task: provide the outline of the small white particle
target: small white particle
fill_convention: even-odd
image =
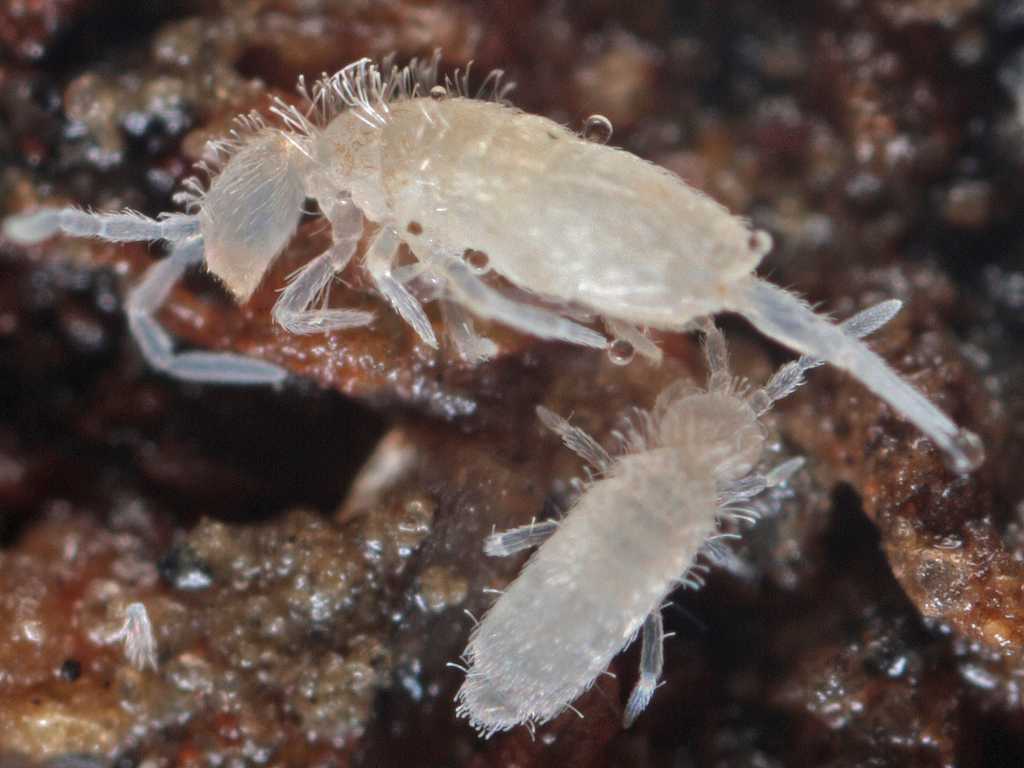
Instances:
[[[148,666],[155,671],[157,667],[157,647],[150,620],[144,604],[137,602],[128,605],[125,610],[124,621],[120,629],[110,637],[111,642],[123,641],[125,654],[130,664],[140,670]]]

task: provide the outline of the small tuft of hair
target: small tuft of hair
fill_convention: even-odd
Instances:
[[[123,641],[126,657],[131,665],[140,670],[148,666],[154,670],[157,670],[157,648],[152,626],[145,605],[139,601],[130,604],[125,608],[123,625],[109,638],[113,642]]]
[[[382,126],[388,121],[390,103],[432,95],[436,88],[444,88],[444,95],[503,102],[515,84],[505,81],[503,70],[494,70],[487,75],[474,94],[469,85],[471,62],[464,71],[457,70],[441,84],[438,73],[441,59],[441,50],[437,48],[429,58],[414,58],[404,68],[393,64],[394,55],[387,56],[379,65],[366,57],[346,66],[333,75],[324,74],[313,85],[310,92],[300,80],[299,91],[309,100],[310,110],[307,116],[314,115],[318,125],[324,126],[343,111],[352,110],[358,118],[371,127]]]
[[[255,110],[235,117],[235,125],[227,136],[206,142],[203,160],[195,164],[196,173],[184,180],[172,199],[190,214],[201,209],[213,179],[221,172],[230,160],[256,136],[272,130],[291,143],[301,152],[308,155],[307,141],[342,112],[350,110],[370,127],[383,126],[388,120],[391,102],[428,96],[437,88],[444,89],[445,95],[504,102],[515,84],[507,81],[502,70],[494,70],[487,75],[474,94],[469,85],[472,62],[463,71],[457,69],[440,84],[439,73],[441,51],[437,48],[429,58],[413,58],[405,67],[395,66],[393,54],[384,58],[379,65],[369,58],[363,58],[344,67],[333,75],[323,74],[308,88],[304,77],[298,78],[297,91],[306,103],[305,112],[275,96],[268,112],[276,119],[276,125],[270,125],[266,116]]]
[[[192,165],[195,173],[182,181],[180,189],[172,197],[173,202],[181,206],[187,213],[194,213],[201,209],[205,197],[214,178],[221,172],[231,159],[253,139],[269,130],[277,130],[267,124],[266,116],[255,110],[237,115],[233,120],[234,125],[226,136],[208,140],[204,145],[202,159]],[[286,135],[287,131],[279,131],[282,135]]]
[[[620,418],[621,429],[614,430],[612,436],[618,444],[620,454],[636,454],[651,450],[659,446],[659,438],[657,425],[650,412],[636,406],[632,406],[623,413]]]
[[[470,79],[473,62],[471,61],[466,66],[465,70],[456,69],[451,76],[446,76],[444,86],[449,96],[504,103],[508,94],[515,88],[515,83],[505,80],[505,71],[498,69],[489,72],[475,92],[471,88]]]

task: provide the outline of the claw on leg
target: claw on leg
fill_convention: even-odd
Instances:
[[[328,308],[327,304],[331,282],[346,268],[355,252],[362,232],[362,216],[354,206],[348,204],[328,209],[334,241],[329,249],[311,261],[294,274],[272,309],[275,322],[290,333],[301,335],[327,332],[366,325],[373,321],[375,314],[366,311]]]
[[[471,316],[461,305],[448,301],[441,301],[442,315],[449,338],[460,358],[471,364],[477,364],[493,358],[497,352],[497,348],[493,341],[482,336],[477,333]]]
[[[393,270],[400,243],[396,233],[387,227],[381,229],[372,242],[365,257],[365,265],[376,287],[403,319],[412,327],[423,342],[436,349],[440,347],[431,325],[420,303],[394,275]]]
[[[291,334],[302,335],[328,332],[334,330],[364,326],[373,321],[374,313],[358,310],[334,309],[325,306],[331,282],[337,274],[343,270],[352,255],[339,254],[337,248],[332,248],[305,265],[291,280],[274,305],[273,312],[274,321]],[[312,308],[317,303],[322,305],[318,308]]]
[[[650,613],[643,624],[640,669],[639,677],[630,695],[623,717],[624,728],[629,728],[646,707],[658,686],[663,667],[663,652],[664,630],[660,607]]]
[[[281,383],[289,374],[279,366],[256,359],[230,353],[190,352],[175,354],[173,340],[156,320],[154,315],[188,267],[203,262],[203,245],[201,236],[194,236],[178,243],[167,258],[152,265],[139,284],[128,294],[127,311],[129,328],[144,358],[154,368],[180,380],[243,385]]]

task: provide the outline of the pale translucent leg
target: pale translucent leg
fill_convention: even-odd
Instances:
[[[791,476],[803,466],[805,462],[804,457],[795,457],[784,462],[776,466],[765,475],[766,488],[770,488],[783,484],[789,480]]]
[[[371,244],[365,257],[365,265],[370,276],[378,290],[399,314],[416,332],[422,341],[435,349],[439,346],[431,325],[420,303],[392,273],[400,245],[400,241],[395,231],[387,227],[382,227]]]
[[[803,354],[798,360],[782,366],[761,389],[752,393],[748,400],[758,417],[769,410],[773,403],[788,396],[804,383],[804,375],[807,371],[824,364],[823,360]],[[838,327],[849,336],[856,338],[862,338],[881,328],[899,312],[903,303],[898,300],[888,300],[866,309],[842,322]]]
[[[719,490],[719,505],[726,510],[731,505],[751,499],[768,489],[785,483],[805,462],[804,457],[796,457],[781,463],[764,474],[753,474],[747,475],[724,487]]]
[[[423,288],[429,293],[429,301],[441,298],[443,294],[443,281],[431,273],[428,265],[421,262],[416,262],[411,264],[395,267],[391,270],[391,274],[401,285],[407,285],[412,282],[419,279],[425,284]]]
[[[495,320],[518,330],[541,338],[558,340],[594,348],[605,349],[608,343],[603,335],[552,312],[504,297],[481,281],[467,266],[457,259],[440,258],[436,260],[438,270],[445,278],[453,298],[475,314]]]
[[[439,301],[443,323],[447,336],[459,357],[470,364],[478,364],[493,358],[497,353],[497,347],[493,342],[477,333],[472,316],[460,304],[445,299],[445,280],[432,271],[429,264],[422,262],[412,264],[392,269],[392,276],[403,286],[417,280],[417,295],[425,301]]]
[[[665,636],[660,606],[646,617],[643,627],[639,677],[628,699],[623,718],[623,726],[628,729],[648,705],[657,687],[663,668],[663,645]]]
[[[558,521],[534,521],[527,525],[521,526],[498,533],[491,534],[485,541],[484,550],[487,555],[493,557],[505,557],[524,550],[540,546],[558,529]]]
[[[720,488],[718,494],[719,517],[753,525],[761,518],[765,507],[749,505],[749,501],[768,489],[785,483],[805,462],[804,457],[796,457],[779,464],[764,474],[750,474]],[[736,535],[730,534],[721,534],[706,541],[700,552],[712,564],[742,578],[747,577],[754,572],[749,562],[740,556],[732,549],[724,545],[724,541]],[[699,578],[695,581],[688,581],[685,576],[683,582],[686,586],[698,586]]]
[[[612,464],[612,459],[601,445],[585,432],[543,406],[538,406],[536,410],[538,415],[543,423],[562,438],[564,444],[597,469],[603,470]],[[530,524],[490,535],[485,542],[485,553],[494,557],[510,555],[523,550],[539,546],[545,542],[558,528],[558,521],[532,521]]]
[[[726,391],[731,385],[731,376],[729,365],[728,349],[723,334],[709,318],[703,322],[704,339],[703,346],[709,372],[707,390],[714,392]]]
[[[175,354],[173,340],[156,321],[154,315],[188,267],[202,263],[203,259],[202,237],[194,236],[177,244],[166,258],[153,264],[148,270],[140,283],[130,292],[127,302],[127,312],[129,328],[147,362],[156,369],[181,380],[230,384],[278,384],[287,377],[287,372],[276,365],[244,356],[226,353],[190,352]]]
[[[442,316],[447,334],[460,358],[471,364],[478,364],[494,357],[497,352],[497,348],[493,341],[482,336],[477,333],[471,316],[462,306],[454,302],[444,300],[440,303]]]
[[[962,430],[920,393],[888,366],[886,362],[862,343],[844,332],[826,319],[815,314],[807,304],[796,296],[772,284],[752,277],[735,289],[728,307],[746,316],[762,333],[791,348],[846,370],[911,422],[936,444],[946,454],[948,467],[954,472],[967,473],[978,467],[984,459],[984,449],[978,437],[968,430]]]
[[[609,454],[596,440],[583,430],[574,426],[565,419],[543,406],[537,406],[536,413],[544,425],[559,436],[562,440],[563,444],[582,458],[597,471],[602,472],[607,470],[613,462],[612,458]]]
[[[657,687],[663,668],[663,652],[664,630],[660,607],[647,616],[643,627],[639,678],[630,695],[624,714],[623,723],[626,728],[630,727],[647,706]],[[756,513],[730,506],[751,498],[769,488],[785,482],[804,462],[803,458],[794,458],[779,465],[764,475],[747,476],[729,486],[720,493],[720,501],[724,512],[751,522],[756,518]],[[714,540],[705,546],[705,554],[711,554],[716,561],[729,556],[729,553],[717,553]],[[694,579],[693,573],[688,573],[682,583],[690,585],[687,579]],[[733,534],[723,534],[720,538],[730,538]],[[701,584],[702,580],[698,576],[697,585]]]
[[[24,244],[38,243],[60,232],[77,237],[91,237],[114,242],[156,241],[161,240],[176,242],[199,233],[198,217],[182,214],[167,214],[158,219],[152,219],[132,211],[113,213],[91,213],[78,208],[69,207],[64,209],[46,208],[9,217],[3,221],[3,236],[11,241]]]
[[[317,309],[309,308],[317,302],[326,303],[331,282],[344,268],[344,263],[339,259],[336,246],[311,261],[295,274],[276,302],[272,312],[275,322],[291,334],[301,335],[328,332],[334,330],[364,326],[372,322],[375,316],[372,312],[321,307]],[[350,253],[344,262],[351,258]]]
[[[362,215],[351,203],[331,210],[331,216],[334,241],[332,247],[308,263],[293,276],[275,304],[272,312],[275,322],[290,333],[299,335],[328,332],[334,330],[363,326],[373,321],[374,313],[357,310],[333,309],[326,306],[331,283],[347,266],[356,250],[362,231]],[[311,308],[319,302],[319,308]]]

